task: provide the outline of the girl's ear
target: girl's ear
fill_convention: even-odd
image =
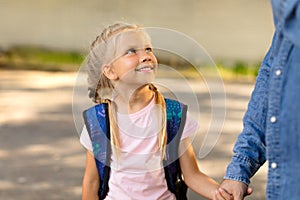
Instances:
[[[112,80],[116,80],[118,78],[117,75],[111,67],[110,65],[105,65],[102,67],[102,71],[103,73],[108,79]]]

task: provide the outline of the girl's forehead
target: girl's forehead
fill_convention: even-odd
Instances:
[[[138,29],[139,30],[132,30],[126,31],[119,33],[116,42],[117,48],[132,47],[136,47],[134,46],[138,47],[136,48],[146,46],[151,44],[150,38],[146,32],[142,30]]]

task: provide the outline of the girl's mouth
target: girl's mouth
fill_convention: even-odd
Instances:
[[[143,66],[139,66],[139,67],[135,69],[135,71],[140,72],[149,72],[154,70],[154,67],[151,65],[145,65]]]

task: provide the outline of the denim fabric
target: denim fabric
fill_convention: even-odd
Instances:
[[[274,22],[277,30],[281,29],[281,30],[284,34],[292,43],[298,45],[296,46],[300,47],[300,7],[299,0],[271,0],[271,2],[273,10]]]
[[[236,180],[249,184],[250,179],[263,164],[268,160],[268,164],[267,199],[278,200],[288,199],[295,200],[300,198],[300,192],[299,188],[300,182],[300,4],[300,0],[273,0],[272,5],[274,16],[274,22],[276,29],[271,46],[263,61],[257,78],[255,87],[248,105],[247,111],[243,119],[244,125],[243,131],[238,137],[237,141],[234,147],[234,155],[231,162],[228,167],[224,178]]]

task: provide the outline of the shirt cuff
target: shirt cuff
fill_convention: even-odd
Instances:
[[[250,184],[250,178],[254,175],[257,170],[257,167],[248,157],[240,155],[234,155],[231,162],[228,166],[226,172],[226,176],[225,174],[224,179],[229,179],[239,181],[244,183],[248,185]]]

